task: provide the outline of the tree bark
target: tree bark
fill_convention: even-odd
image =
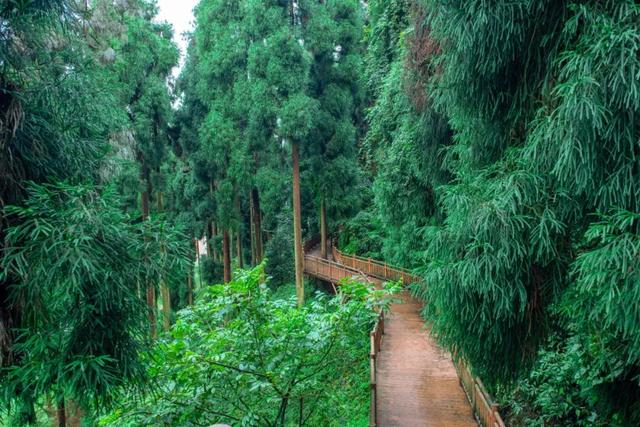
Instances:
[[[197,238],[194,238],[193,240],[196,252],[196,260],[198,268],[199,278],[199,282],[198,284],[201,289],[202,285],[202,267],[200,254],[199,247],[199,242]]]
[[[254,206],[253,199],[251,191],[249,196],[250,210],[249,233],[250,238],[251,248],[251,265],[253,266],[257,265],[256,248],[256,240],[253,215],[254,211]]]
[[[146,298],[149,311],[150,335],[153,340],[157,339],[156,312],[156,302],[155,287],[151,285],[147,285]]]
[[[253,188],[251,193],[252,209],[252,217],[255,236],[255,248],[256,264],[262,262],[264,256],[263,249],[263,244],[261,218],[261,213],[259,193],[257,189]]]
[[[322,196],[320,204],[320,223],[321,245],[321,255],[323,259],[327,259],[327,226],[326,209],[326,205],[324,196]]]
[[[223,234],[223,263],[224,279],[224,283],[229,283],[231,280],[231,273],[230,244],[230,240],[229,233],[228,229],[224,229]]]
[[[193,283],[193,279],[191,274],[189,274],[187,278],[187,303],[189,306],[193,305],[194,299],[193,300],[194,294]]]
[[[141,204],[142,220],[146,222],[149,218],[150,214],[150,198],[149,191],[146,190],[141,193]]]
[[[294,245],[295,267],[295,279],[296,293],[298,305],[300,308],[304,303],[304,258],[302,242],[301,215],[300,182],[299,159],[299,148],[297,143],[292,143],[292,150],[293,178],[293,205]]]
[[[163,201],[163,193],[159,191],[158,193],[157,191],[157,205],[158,211],[159,213],[163,212],[164,208]]]
[[[169,288],[166,283],[166,281],[162,280],[160,285],[161,291],[162,301],[163,323],[163,328],[167,333],[170,329],[171,323],[170,324],[171,303],[170,292]]]
[[[243,263],[242,238],[241,234],[240,229],[239,229],[236,236],[236,245],[238,262],[238,266],[240,269],[244,268]]]
[[[217,247],[216,242],[217,232],[218,234],[217,227],[215,221],[212,221],[211,228],[211,238],[209,239],[208,246],[212,252],[213,256],[213,260],[217,262],[219,259]]]
[[[66,427],[67,423],[66,422],[66,412],[64,398],[62,398],[58,401],[57,410],[57,423],[58,427]]]

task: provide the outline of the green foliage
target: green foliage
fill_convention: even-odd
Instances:
[[[622,375],[625,363],[616,351],[607,351],[595,336],[591,339],[579,334],[563,338],[554,337],[539,351],[532,369],[501,397],[505,402],[509,402],[506,413],[509,425],[520,426],[571,425],[580,426],[620,426],[637,424],[637,419],[633,419],[629,409],[637,405],[638,395],[633,386],[634,380],[631,376]],[[607,384],[615,382],[615,393]],[[595,353],[599,353],[598,358],[594,357]]]
[[[339,296],[332,298],[319,294],[301,309],[297,308],[295,298],[276,299],[262,280],[264,265],[251,270],[239,272],[230,284],[209,287],[193,307],[182,311],[170,334],[159,344],[151,361],[149,372],[159,386],[158,392],[140,402],[129,399],[122,401],[122,407],[102,420],[102,425],[157,425],[188,426],[223,422],[246,425],[366,425],[368,413],[368,333],[376,317],[374,309],[386,303],[387,291],[375,291],[360,283],[347,281],[341,285]]]
[[[391,65],[400,55],[402,49],[401,38],[401,33],[408,27],[410,16],[409,12],[410,4],[408,0],[374,0],[369,3],[370,17],[367,55],[366,56],[368,83],[369,89],[377,99],[384,84],[385,76],[389,73]]]
[[[358,213],[355,217],[346,222],[338,237],[338,246],[342,252],[377,259],[382,259],[381,253],[383,237],[379,231],[381,227],[380,226],[378,217],[375,212],[364,210]]]
[[[270,261],[269,268],[278,282],[288,281],[290,261],[285,243],[283,215],[291,212],[291,168],[289,163],[291,143],[300,145],[302,180],[303,225],[307,234],[313,234],[318,227],[316,218],[321,201],[325,202],[332,226],[356,211],[362,197],[355,190],[363,181],[356,158],[357,130],[361,125],[360,107],[364,96],[361,81],[363,7],[358,1],[300,1],[294,12],[289,2],[245,0],[233,3],[220,0],[204,0],[196,7],[196,29],[179,85],[184,101],[179,114],[179,143],[187,155],[197,185],[205,189],[192,208],[197,219],[204,222],[215,221],[220,228],[249,231],[246,197],[254,191],[258,194],[265,240],[275,239],[266,248]]]
[[[0,53],[0,243],[0,374],[3,408],[11,411],[12,420],[21,425],[35,422],[34,404],[49,399],[71,399],[89,413],[107,404],[122,386],[140,386],[145,377],[139,358],[146,349],[146,308],[142,303],[142,289],[148,284],[169,283],[175,302],[184,295],[191,242],[181,231],[198,229],[198,223],[176,212],[181,201],[199,199],[201,193],[177,173],[183,164],[167,152],[172,137],[168,124],[172,118],[172,99],[168,77],[179,56],[169,24],[156,22],[157,5],[152,0],[107,1],[99,0],[86,3],[73,1],[4,1],[0,7],[2,18]],[[138,210],[138,191],[154,192],[158,211],[162,211],[162,191],[171,191],[166,207],[172,211],[140,223],[124,213]]]
[[[438,221],[440,215],[435,187],[446,181],[448,176],[441,168],[442,148],[450,143],[451,133],[445,118],[435,110],[426,88],[428,79],[433,73],[431,61],[437,46],[430,38],[423,21],[424,10],[417,6],[413,7],[414,14],[409,14],[410,2],[394,1],[381,5],[375,4],[375,18],[372,23],[372,34],[367,59],[367,71],[371,93],[374,97],[373,104],[367,114],[369,128],[362,145],[364,157],[373,175],[375,207],[380,220],[378,232],[384,235],[382,253],[390,262],[410,266],[420,265],[427,241],[421,233],[421,229]]]
[[[383,255],[392,261],[419,268],[426,280],[413,290],[427,302],[425,311],[442,343],[462,353],[489,385],[510,388],[519,381],[526,391],[512,395],[524,409],[518,416],[523,425],[588,423],[636,425],[638,417],[638,324],[637,306],[638,210],[638,129],[633,118],[640,107],[637,75],[639,6],[633,1],[501,1],[497,2],[424,0],[419,2],[373,2],[367,69],[374,99],[368,118],[370,125],[363,149],[374,180],[375,205],[381,225],[370,233],[383,235]],[[547,345],[550,334],[559,339],[551,348]],[[626,399],[615,399],[617,389],[623,389]],[[563,374],[554,379],[554,368]]]
[[[543,349],[538,353],[536,363],[526,379],[521,380],[510,394],[503,398],[511,403],[508,423],[517,427],[521,425],[534,426],[557,425],[592,426],[612,425],[603,421],[594,410],[595,396],[584,393],[576,381],[585,382],[593,380],[592,375],[584,377],[593,371],[582,365],[577,346],[564,349]]]
[[[146,376],[138,356],[145,351],[145,309],[138,296],[136,284],[141,282],[143,272],[140,267],[140,255],[143,249],[139,230],[129,224],[129,218],[123,214],[117,197],[109,188],[102,193],[91,186],[54,185],[31,185],[25,207],[6,207],[6,215],[20,219],[20,224],[7,230],[6,247],[2,261],[2,279],[13,281],[12,303],[20,308],[22,322],[12,349],[21,362],[5,371],[3,397],[9,403],[21,398],[31,402],[42,396],[68,397],[83,405],[107,403],[116,389],[124,385],[140,383]]]

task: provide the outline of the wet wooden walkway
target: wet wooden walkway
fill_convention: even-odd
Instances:
[[[391,311],[386,318],[381,348],[377,361],[377,414],[377,426],[389,427],[477,427],[471,406],[462,388],[450,354],[442,350],[429,335],[425,329],[423,320],[420,315],[421,305],[405,291],[401,296],[402,302],[392,305]],[[368,259],[346,256],[335,250],[329,252],[328,261],[319,258],[319,248],[310,246],[305,256],[305,274],[336,283],[344,277],[366,276],[377,285],[390,269],[386,266]]]
[[[403,303],[393,305],[385,323],[385,332],[378,361],[378,425],[385,427],[473,427],[477,426],[471,407],[461,386],[450,355],[439,347],[424,329],[424,322],[420,315],[421,304],[405,293],[402,296]]]

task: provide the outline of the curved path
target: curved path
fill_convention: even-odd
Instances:
[[[424,322],[420,316],[421,304],[410,296],[406,291],[401,296],[402,303],[393,304],[385,322],[385,331],[377,363],[377,425],[384,427],[472,427],[477,426],[472,409],[462,388],[450,354],[442,350],[429,335],[425,329]],[[362,276],[377,284],[381,282],[381,274],[372,275],[377,271],[387,272],[388,267],[376,270],[376,264],[381,265],[372,261],[344,255],[334,251],[330,261],[321,259],[317,248],[311,248],[305,257],[305,272],[309,275],[334,283],[345,277]]]

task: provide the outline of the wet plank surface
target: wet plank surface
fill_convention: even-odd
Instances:
[[[420,316],[421,304],[404,292],[402,304],[394,304],[387,318],[381,351],[378,362],[378,425],[382,427],[477,427],[471,407],[461,386],[450,355],[439,348],[424,328],[424,322]]]

